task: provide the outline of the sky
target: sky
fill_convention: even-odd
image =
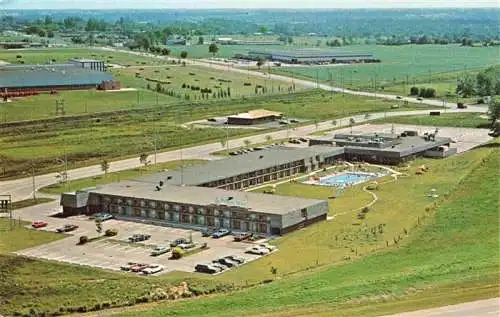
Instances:
[[[11,9],[101,9],[128,8],[178,8],[199,9],[230,8],[432,8],[455,7],[499,7],[499,0],[383,0],[271,0],[247,0],[243,1],[233,0],[82,0],[0,0],[0,7]]]

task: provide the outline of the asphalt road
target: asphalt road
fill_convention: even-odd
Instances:
[[[383,317],[493,317],[500,316],[500,298],[495,298],[493,299],[483,300],[453,305],[430,309],[404,313]]]

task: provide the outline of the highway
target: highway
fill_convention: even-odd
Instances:
[[[495,317],[500,316],[500,298],[492,298],[494,299],[482,300],[437,308],[422,310],[419,311],[402,313],[383,317]]]

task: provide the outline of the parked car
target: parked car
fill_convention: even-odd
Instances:
[[[235,156],[239,154],[238,153],[233,151],[231,152],[229,152],[230,157],[231,156]]]
[[[131,272],[136,272],[134,273],[140,272],[149,267],[149,265],[147,264],[135,264],[137,265],[133,265],[130,269]]]
[[[228,269],[228,266],[225,265],[217,262],[212,260],[211,265],[217,268],[220,268],[220,271],[224,271],[224,270]]]
[[[226,258],[239,263],[240,264],[244,263],[245,261],[246,263],[246,259],[242,257],[238,256],[231,255],[226,257],[224,258]]]
[[[245,252],[248,253],[260,255],[264,255],[270,253],[270,250],[267,248],[258,246],[254,246],[252,247],[247,249]]]
[[[423,101],[423,98],[421,97],[415,98],[419,101]]]
[[[207,121],[212,122],[216,122],[218,121],[214,118],[208,118]]]
[[[461,102],[458,102],[457,104],[457,108],[460,109],[466,109],[467,107],[467,105]]]
[[[158,247],[154,248],[151,252],[151,256],[158,256],[169,252],[170,251],[170,247],[166,246],[162,246],[164,247]]]
[[[228,258],[220,258],[216,260],[213,262],[219,263],[225,266],[230,267],[238,266],[239,264],[239,262],[234,261]]]
[[[35,228],[40,228],[45,227],[49,224],[45,221],[37,220],[38,221],[33,221],[32,223],[32,227]]]
[[[217,273],[221,271],[221,269],[210,264],[197,264],[195,267],[195,271],[197,272],[204,273],[213,274]]]
[[[129,242],[133,243],[138,242],[144,241],[150,239],[151,235],[147,234],[135,234],[128,238]]]
[[[216,231],[212,234],[213,239],[214,238],[220,238],[230,234],[231,232],[230,230],[226,229],[220,229]]]
[[[266,248],[271,252],[277,249],[277,247],[266,243],[263,243],[258,245],[260,247]]]
[[[396,99],[402,99],[402,97],[400,96],[396,96]]]
[[[212,235],[214,232],[214,230],[210,228],[207,228],[201,231],[202,235],[202,237],[208,237],[212,236]]]
[[[182,243],[177,245],[177,247],[178,247],[184,250],[191,249],[195,247],[196,246],[195,243],[191,242],[186,242],[188,243]]]
[[[142,271],[143,274],[148,275],[158,273],[164,270],[164,266],[162,265],[157,264],[153,264],[143,270]]]
[[[132,267],[133,267],[140,264],[133,262],[128,262],[128,263],[121,266],[120,267],[121,270],[126,271],[130,271]]]
[[[291,119],[290,122],[291,123],[299,123],[299,121],[295,119]]]
[[[309,141],[305,138],[301,137],[300,139],[299,137],[299,141],[302,142],[307,142]]]
[[[69,232],[77,229],[78,227],[77,225],[67,224],[62,227],[56,229],[56,231],[60,233]]]
[[[179,238],[170,243],[170,245],[172,248],[184,243],[188,243],[188,240],[184,238]]]
[[[252,233],[243,232],[238,234],[234,237],[234,241],[242,241],[248,239],[252,236]]]
[[[97,220],[102,222],[108,220],[112,219],[115,217],[111,214],[107,213],[97,213],[90,217],[90,219],[92,219]]]

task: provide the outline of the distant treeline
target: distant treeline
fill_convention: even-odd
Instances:
[[[439,45],[465,38],[474,42],[495,41],[499,40],[498,23],[499,9],[449,9],[355,10],[88,10],[84,11],[58,10],[51,11],[17,10],[0,12],[0,29],[9,30],[24,27],[31,32],[44,36],[49,36],[58,31],[114,32],[132,37],[136,34],[144,32],[160,33],[164,37],[165,33],[195,36],[203,35],[248,34],[270,34],[290,36],[309,35],[346,37],[351,39],[360,38],[381,42],[390,45],[404,44],[413,38],[420,38],[425,35],[429,38],[438,39]]]

